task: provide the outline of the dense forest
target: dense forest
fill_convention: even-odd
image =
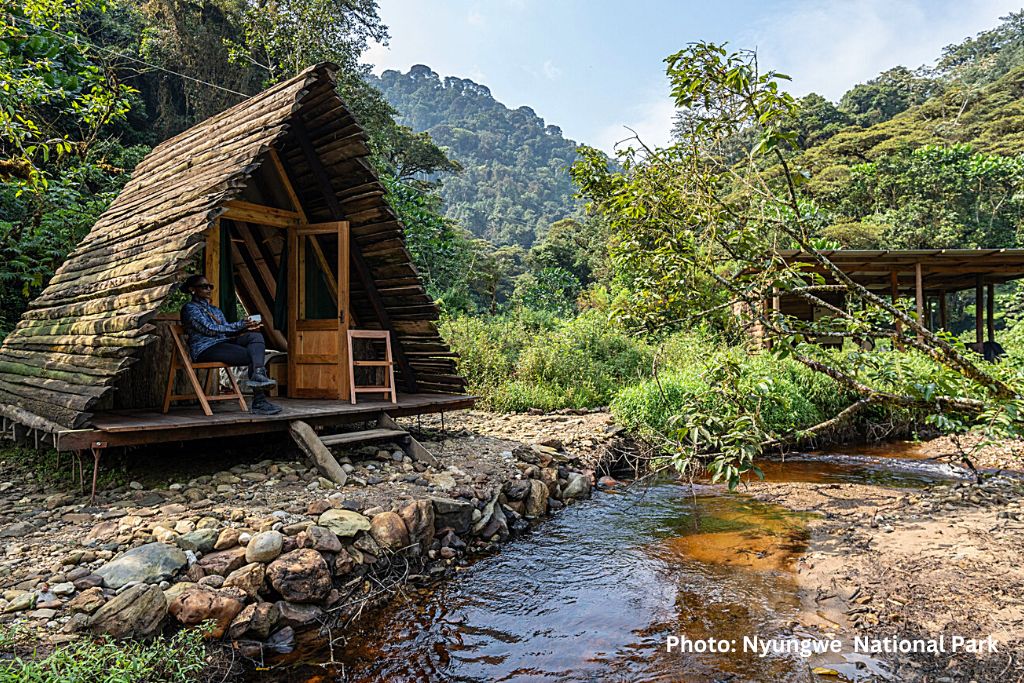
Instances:
[[[404,74],[390,69],[371,81],[398,112],[398,121],[416,131],[426,131],[461,168],[461,172],[445,179],[440,191],[446,216],[462,225],[473,234],[499,245],[516,244],[528,249],[552,222],[573,216],[577,209],[568,169],[576,159],[576,143],[563,137],[558,126],[548,125],[527,106],[511,110],[493,98],[488,88],[471,80],[453,77],[441,78],[427,66],[417,64]]]

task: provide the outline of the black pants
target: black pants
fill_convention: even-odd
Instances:
[[[251,379],[256,370],[265,368],[265,342],[262,334],[258,332],[245,332],[225,342],[219,343],[201,352],[196,359],[197,362],[222,362],[230,366],[237,367],[246,366],[248,370],[248,375]]]

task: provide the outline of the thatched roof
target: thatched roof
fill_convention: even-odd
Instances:
[[[384,199],[384,189],[368,161],[366,135],[337,96],[332,65],[319,65],[267,90],[157,146],[135,169],[132,179],[64,263],[0,348],[0,414],[30,426],[50,431],[86,426],[93,410],[153,338],[151,320],[204,244],[204,234],[224,210],[224,202],[239,197],[271,147],[277,149],[310,221],[349,220],[351,225],[353,260],[360,258],[373,282],[358,281],[354,268],[351,308],[361,321],[372,321],[394,330],[398,341],[399,369],[406,386],[422,391],[458,391],[463,383],[433,322],[438,317],[404,245],[402,228]],[[164,378],[138,378],[161,383]]]

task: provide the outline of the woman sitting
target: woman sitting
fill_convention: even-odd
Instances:
[[[195,362],[221,362],[233,367],[248,367],[248,386],[254,391],[250,412],[259,415],[275,415],[283,409],[266,399],[265,390],[276,385],[276,381],[268,377],[265,365],[265,344],[263,336],[259,331],[261,322],[249,318],[229,324],[221,310],[212,304],[213,285],[202,275],[192,275],[181,284],[181,289],[193,297],[181,310],[181,319],[187,335],[190,358]]]

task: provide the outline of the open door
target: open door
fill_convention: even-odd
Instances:
[[[344,221],[326,223],[302,225],[288,229],[288,295],[289,299],[288,352],[288,396],[300,398],[346,399],[348,389],[347,334],[349,323],[349,223]]]

